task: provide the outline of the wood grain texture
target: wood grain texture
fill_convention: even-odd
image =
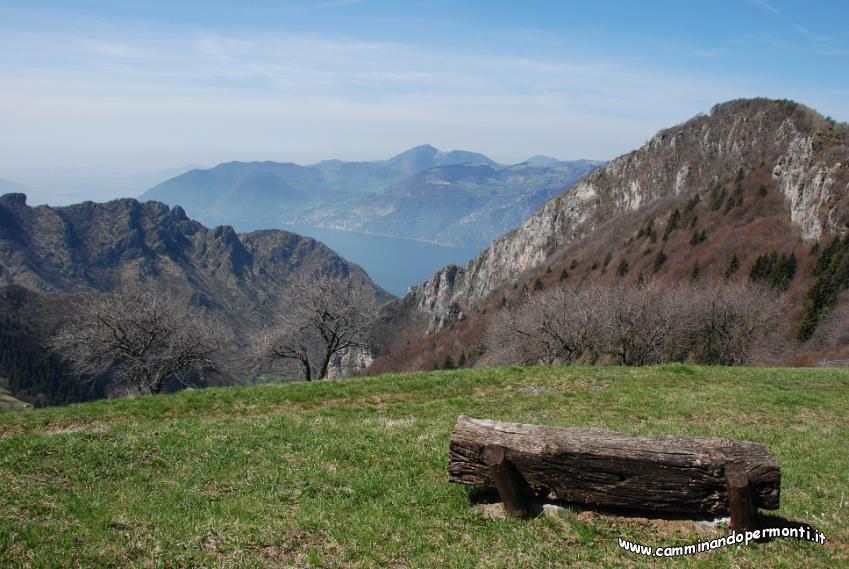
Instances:
[[[729,507],[731,519],[731,525],[734,530],[741,532],[754,529],[754,525],[755,514],[752,501],[751,490],[748,478],[745,472],[735,467],[726,469],[726,480],[728,489],[729,501]]]
[[[488,445],[504,448],[505,456],[522,479],[522,487],[533,496],[549,500],[574,502],[591,506],[695,515],[725,515],[730,512],[725,468],[737,467],[749,479],[753,508],[778,509],[780,494],[780,467],[763,446],[754,442],[674,436],[635,436],[605,430],[561,428],[501,422],[460,416],[451,434],[449,453],[449,481],[486,488],[495,486],[482,453]]]
[[[503,448],[490,446],[484,449],[483,456],[490,475],[500,496],[506,512],[510,515],[521,518],[531,517],[531,511],[526,505],[523,499],[517,474],[515,470],[507,459]]]

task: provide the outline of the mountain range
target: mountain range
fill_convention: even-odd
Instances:
[[[423,144],[387,160],[355,162],[328,160],[305,166],[289,163],[267,162],[230,162],[208,169],[192,170],[153,187],[141,196],[141,200],[155,200],[184,207],[190,215],[209,225],[225,223],[244,229],[290,225],[303,225],[424,241],[443,245],[482,248],[493,238],[514,227],[552,196],[562,191],[583,175],[604,163],[587,160],[563,162],[542,155],[513,166],[501,165],[479,153],[456,150],[444,152]]]
[[[318,241],[282,230],[264,230],[239,234],[231,226],[219,226],[211,229],[189,218],[182,208],[151,201],[142,203],[130,198],[101,203],[86,202],[66,207],[28,206],[24,194],[7,194],[0,197],[0,284],[15,284],[40,292],[111,291],[128,282],[148,282],[166,287],[177,295],[214,310],[234,325],[249,325],[267,321],[285,286],[294,276],[318,273],[349,279],[356,285],[368,287],[380,302],[391,296],[375,285],[361,268],[345,260]]]
[[[465,266],[448,265],[398,299],[392,299],[359,268],[313,239],[278,230],[238,233],[230,226],[207,227],[189,218],[182,207],[127,199],[100,204],[89,202],[60,208],[28,206],[22,193],[0,196],[0,283],[27,289],[8,289],[0,297],[0,348],[1,354],[28,349],[50,328],[17,321],[26,313],[41,321],[62,307],[64,295],[80,291],[108,291],[126,282],[151,282],[167,287],[191,303],[211,309],[236,328],[268,323],[289,279],[316,272],[336,275],[368,288],[382,304],[379,333],[385,343],[369,371],[430,369],[448,360],[471,365],[485,361],[485,334],[498,314],[526,295],[545,289],[615,279],[638,283],[650,278],[671,281],[709,279],[756,280],[780,289],[789,308],[782,326],[789,346],[784,364],[812,364],[824,358],[849,358],[849,295],[849,127],[790,100],[742,99],[716,105],[710,112],[658,132],[644,146],[604,164],[584,163],[589,172],[492,242]],[[157,187],[210,212],[228,199],[249,207],[244,195],[277,196],[281,187],[303,204],[299,216],[331,212],[306,188],[317,180],[328,194],[348,196],[333,209],[334,223],[354,223],[353,205],[368,209],[360,218],[358,231],[377,231],[361,219],[407,215],[405,230],[425,240],[425,230],[454,239],[460,222],[439,222],[464,204],[497,219],[497,199],[487,206],[468,197],[493,186],[503,205],[512,187],[525,197],[516,200],[530,211],[535,190],[545,193],[562,183],[573,166],[539,156],[515,166],[498,165],[482,156],[420,147],[381,163],[323,162],[306,168],[292,164],[227,164],[208,170],[195,170]],[[414,219],[435,213],[438,221],[414,223]],[[55,362],[45,361],[41,366],[56,378]],[[456,205],[444,211],[435,209],[442,202]],[[209,188],[206,203],[197,187]],[[175,183],[185,177],[203,184]]]
[[[380,304],[393,297],[375,284],[363,270],[314,239],[281,230],[265,230],[239,234],[227,225],[210,229],[187,217],[181,206],[171,208],[161,203],[122,199],[104,203],[86,202],[66,207],[28,206],[24,193],[0,195],[0,388],[8,389],[12,395],[40,405],[63,403],[104,396],[107,387],[102,382],[85,386],[70,376],[61,361],[42,350],[45,339],[66,319],[74,316],[68,312],[68,295],[83,292],[109,292],[129,283],[143,283],[167,289],[179,300],[210,310],[232,329],[248,330],[271,322],[285,297],[287,284],[302,276],[322,274],[340,278],[367,289]]]

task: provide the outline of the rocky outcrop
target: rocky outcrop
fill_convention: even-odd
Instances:
[[[706,189],[733,179],[738,173],[769,164],[777,184],[787,198],[789,216],[809,239],[828,233],[845,231],[849,215],[849,128],[844,124],[837,124],[794,102],[753,99],[733,101],[715,106],[709,115],[700,115],[682,124],[659,132],[643,147],[613,160],[605,167],[588,174],[567,191],[549,201],[518,228],[493,241],[488,248],[464,267],[449,266],[436,273],[430,280],[411,288],[404,303],[427,315],[429,333],[442,328],[470,310],[502,283],[538,265],[560,248],[587,235],[602,222],[624,212],[633,211],[666,198]]]

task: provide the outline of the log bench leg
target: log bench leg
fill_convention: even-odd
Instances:
[[[751,491],[747,474],[740,469],[732,467],[726,470],[726,479],[729,501],[729,508],[730,512],[732,529],[738,532],[741,532],[754,529],[755,513],[752,502]]]
[[[519,489],[519,485],[515,477],[515,470],[506,458],[503,447],[489,446],[484,449],[483,456],[500,497],[507,513],[512,516],[522,518],[532,517],[531,510],[523,499]]]

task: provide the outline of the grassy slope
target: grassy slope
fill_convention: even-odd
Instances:
[[[510,368],[389,376],[340,382],[187,391],[175,395],[97,402],[0,417],[0,566],[55,567],[59,566],[258,567],[268,566],[511,567],[630,566],[653,563],[617,548],[619,535],[649,545],[690,543],[698,537],[723,536],[727,530],[696,525],[573,512],[526,521],[487,519],[467,502],[467,488],[446,483],[448,434],[458,414],[566,426],[599,427],[644,434],[681,433],[755,440],[766,445],[783,467],[781,515],[819,527],[830,541],[824,546],[787,539],[675,559],[676,564],[697,567],[820,567],[849,564],[849,470],[845,461],[849,440],[849,373],[837,370],[771,370],[670,366],[657,368]],[[540,386],[552,391],[533,393],[521,386]]]

